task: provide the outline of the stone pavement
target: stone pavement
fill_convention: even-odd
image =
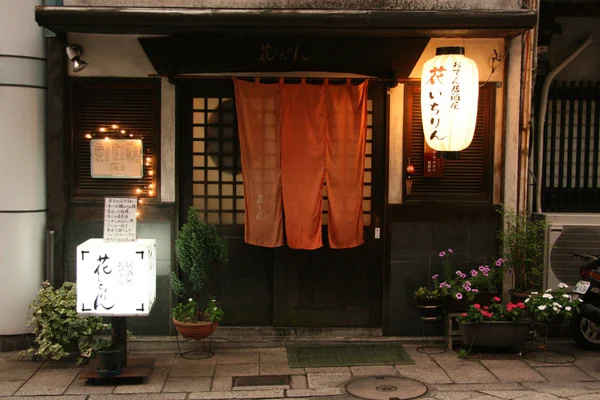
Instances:
[[[571,399],[576,400],[600,399],[600,353],[574,350],[575,360],[551,353],[545,362],[533,361],[529,358],[517,359],[461,360],[456,351],[437,354],[423,354],[417,351],[417,344],[404,344],[416,365],[389,365],[321,368],[288,368],[286,347],[234,348],[215,349],[214,357],[203,360],[182,359],[175,350],[157,350],[151,353],[138,350],[130,352],[129,358],[145,356],[156,357],[155,367],[150,377],[143,384],[89,385],[85,379],[77,379],[83,367],[76,367],[73,361],[31,361],[30,357],[19,356],[16,352],[0,353],[0,399],[66,399],[70,400],[169,399],[251,399],[304,398],[351,400],[356,398],[345,392],[344,386],[350,381],[367,376],[399,376],[417,380],[428,386],[428,391],[421,399],[455,400],[470,399],[476,400],[509,399],[536,400]],[[290,386],[264,387],[232,387],[232,377],[258,375],[291,375]]]

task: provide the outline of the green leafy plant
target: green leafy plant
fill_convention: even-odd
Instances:
[[[424,287],[419,287],[415,292],[415,298],[418,300],[427,301],[431,301],[440,299],[443,296],[438,288],[432,290],[428,288],[423,286]]]
[[[524,215],[517,214],[502,207],[500,211],[504,222],[504,229],[498,233],[498,237],[502,243],[504,254],[506,258],[506,265],[509,271],[512,275],[514,291],[522,293],[528,293],[532,291],[540,291],[543,283],[544,263],[544,240],[547,224],[544,220],[533,220]]]
[[[78,352],[78,365],[95,355],[96,351],[109,344],[96,335],[103,331],[110,329],[110,324],[104,323],[102,317],[88,316],[78,316],[76,309],[76,284],[72,282],[66,282],[58,289],[54,289],[49,282],[44,282],[29,307],[31,311],[31,317],[28,324],[34,326],[34,331],[36,347],[28,349],[23,353],[57,360],[70,356],[73,351]]]
[[[578,310],[581,299],[574,300],[565,290],[569,285],[560,282],[557,289],[549,289],[541,293],[533,291],[525,301],[527,308],[531,315],[532,319],[542,322],[549,322],[555,320],[565,320],[571,318]]]
[[[461,359],[467,359],[470,353],[470,352],[468,349],[462,348],[458,350],[458,357]]]
[[[434,287],[438,288],[442,296],[449,296],[458,300],[465,298],[471,301],[475,298],[475,295],[479,292],[478,288],[473,286],[469,275],[460,270],[455,270],[452,266],[453,249],[449,249],[439,252],[440,261],[442,266],[442,278],[439,273],[432,276]]]
[[[180,230],[175,246],[181,271],[188,280],[181,281],[175,272],[171,272],[171,289],[180,299],[188,297],[189,299],[187,303],[180,302],[171,312],[174,319],[181,322],[196,322],[204,320],[219,322],[225,314],[213,297],[203,293],[203,289],[208,282],[208,289],[211,289],[216,267],[220,264],[226,264],[228,255],[227,239],[219,235],[215,226],[207,223],[201,219],[199,211],[195,207],[190,207],[187,220]],[[200,301],[204,297],[205,301]]]
[[[492,300],[490,306],[482,306],[479,304],[470,305],[468,311],[462,314],[457,318],[459,322],[475,322],[498,321],[520,321],[525,315],[525,311],[526,307],[524,303],[510,303],[503,305],[500,298],[496,296]]]

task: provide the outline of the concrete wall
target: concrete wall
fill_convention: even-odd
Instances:
[[[186,7],[209,8],[267,8],[330,9],[395,9],[418,10],[446,10],[469,9],[498,9],[507,10],[520,9],[520,1],[510,0],[165,0],[158,2],[154,0],[64,0],[63,5],[68,6],[117,6],[140,7]]]
[[[31,328],[26,327],[29,304],[42,284],[44,265],[44,250],[46,210],[46,183],[44,123],[45,119],[45,51],[43,30],[34,22],[34,7],[43,2],[35,0],[0,0],[0,127],[0,186],[2,193],[0,202],[0,344],[4,335],[16,335],[29,332]]]
[[[557,18],[556,22],[562,27],[562,33],[553,37],[549,50],[550,68],[555,68],[573,52],[590,34],[594,41],[571,63],[556,76],[555,81],[561,81],[565,80],[572,81],[593,81],[600,80],[600,18]]]

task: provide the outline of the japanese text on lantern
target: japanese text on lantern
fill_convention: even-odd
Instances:
[[[96,311],[100,306],[106,310],[113,309],[115,302],[110,300],[109,286],[106,282],[110,279],[109,276],[113,271],[110,265],[108,255],[104,253],[104,256],[99,256],[97,260],[97,265],[94,271],[98,282],[96,295],[93,307]]]
[[[430,71],[431,75],[427,82],[428,85],[431,85],[428,95],[431,114],[430,123],[432,128],[429,140],[439,139],[444,141],[445,137],[439,137],[437,128],[440,126],[440,98],[443,93],[435,88],[436,83],[440,85],[445,85],[442,79],[446,70],[443,65],[439,67],[433,67]]]
[[[459,77],[461,70],[461,63],[457,61],[458,62],[454,62],[452,72],[453,72],[453,76],[451,94],[451,108],[458,110],[460,102],[460,90],[461,92]]]
[[[104,227],[104,241],[120,243],[127,242],[134,242],[136,239],[136,227],[137,199],[134,197],[128,198],[105,198]]]

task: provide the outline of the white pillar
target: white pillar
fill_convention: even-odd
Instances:
[[[38,26],[34,18],[35,5],[42,5],[42,0],[0,0],[0,244],[0,335],[16,335],[30,332],[31,328],[26,328],[28,305],[35,296],[43,280],[45,223],[46,217],[46,182],[44,129],[45,125],[45,46],[43,29]]]

